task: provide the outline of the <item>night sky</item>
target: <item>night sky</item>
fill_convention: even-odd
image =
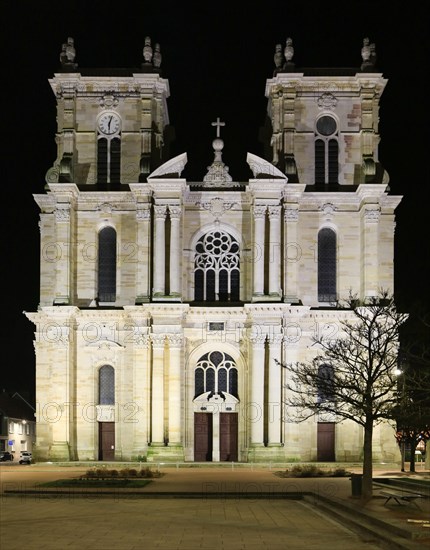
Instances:
[[[56,102],[48,81],[58,70],[61,46],[69,36],[74,37],[79,67],[139,67],[143,60],[142,53],[145,35],[160,44],[163,57],[162,76],[169,80],[171,96],[168,100],[170,119],[176,137],[171,149],[171,157],[187,152],[188,163],[182,175],[190,181],[201,181],[213,159],[212,141],[216,133],[210,123],[219,117],[227,124],[220,132],[224,142],[223,159],[234,181],[245,181],[253,176],[246,162],[246,152],[264,156],[258,136],[266,114],[265,82],[273,75],[275,45],[293,39],[295,67],[360,67],[362,40],[367,36],[376,44],[377,68],[389,80],[380,103],[380,161],[389,173],[391,193],[405,197],[398,208],[395,238],[395,286],[399,307],[406,312],[418,302],[430,309],[429,276],[429,141],[428,76],[429,72],[428,5],[424,2],[370,1],[327,2],[311,1],[256,2],[240,8],[233,2],[202,2],[193,7],[186,3],[154,1],[150,2],[102,1],[37,2],[2,0],[2,118],[7,120],[2,133],[2,216],[3,326],[1,331],[3,358],[0,368],[0,388],[32,395],[34,391],[33,327],[22,311],[36,311],[39,299],[39,211],[32,194],[44,192],[45,174],[55,160]]]

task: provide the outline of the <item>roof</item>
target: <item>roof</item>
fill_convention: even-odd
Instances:
[[[35,420],[34,414],[35,412],[34,408],[21,397],[20,394],[16,393],[11,396],[4,391],[0,393],[0,414],[10,418],[20,419],[24,420],[33,421]]]

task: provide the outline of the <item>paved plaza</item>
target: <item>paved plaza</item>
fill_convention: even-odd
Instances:
[[[300,490],[358,504],[350,495],[350,480],[346,478],[318,480],[314,479],[289,479],[277,477],[275,472],[267,469],[165,468],[163,476],[133,494],[118,490],[108,495],[100,491],[93,494],[84,494],[79,490],[42,494],[32,492],[36,484],[47,480],[78,476],[85,468],[63,467],[35,465],[24,467],[1,465],[0,469],[1,489],[0,511],[1,515],[0,549],[57,550],[61,549],[124,550],[140,549],[192,550],[197,549],[230,550],[266,549],[317,550],[371,550],[389,547],[371,536],[348,529],[321,509],[310,499],[299,500],[287,497]],[[371,505],[377,515],[386,514],[386,520],[406,524],[406,517],[418,518],[430,517],[427,501],[421,510],[402,506],[383,506],[381,498]],[[430,539],[422,538],[405,542],[404,548],[430,548]],[[9,490],[22,491],[11,495]]]

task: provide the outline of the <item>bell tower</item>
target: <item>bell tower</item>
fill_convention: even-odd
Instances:
[[[80,69],[75,61],[76,53],[73,39],[69,38],[63,46],[60,56],[61,68],[49,81],[57,100],[57,158],[46,174],[46,183],[74,183],[81,188],[100,190],[118,190],[125,184],[146,181],[146,177],[169,157],[169,145],[171,133],[166,99],[169,97],[169,83],[161,75],[161,55],[159,43],[152,48],[150,37],[146,37],[141,67],[133,69]]]

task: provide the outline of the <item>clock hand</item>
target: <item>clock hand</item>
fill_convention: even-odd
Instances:
[[[110,128],[111,122],[113,117],[111,116],[110,116],[108,125],[108,129],[110,132]]]

